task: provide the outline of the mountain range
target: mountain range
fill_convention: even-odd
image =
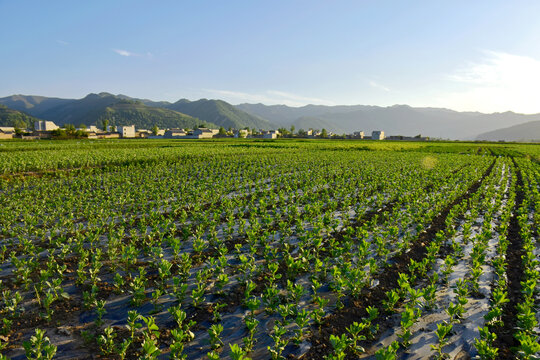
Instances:
[[[150,100],[133,98],[123,95],[114,95],[106,92],[97,94],[90,94],[81,99],[65,99],[34,96],[16,95],[0,98],[0,103],[10,109],[15,110],[36,118],[53,121],[58,125],[72,124],[76,126],[85,125],[96,125],[101,126],[106,119],[110,125],[122,125],[133,124],[138,128],[150,129],[155,125],[161,128],[193,128],[201,125],[210,127],[241,128],[247,127],[260,129],[270,129],[275,126],[267,121],[256,116],[246,113],[223,101],[203,99],[194,102],[184,99],[174,103],[164,102],[155,102]],[[0,125],[13,126],[13,120],[0,120]]]
[[[531,121],[524,123],[505,128],[495,130],[484,133],[477,136],[476,140],[480,140],[497,141],[503,139],[506,141],[525,142],[540,141],[540,121],[536,121]]]
[[[267,119],[282,126],[293,126],[297,129],[325,129],[339,134],[357,131],[364,131],[367,135],[376,130],[383,130],[388,135],[399,135],[414,136],[420,134],[426,136],[445,139],[473,140],[482,134],[487,132],[528,122],[540,120],[540,114],[526,115],[511,112],[487,114],[478,112],[460,112],[442,108],[426,108],[412,107],[405,105],[397,105],[386,107],[359,105],[347,106],[335,106],[309,105],[301,107],[290,107],[283,105],[241,104],[237,107],[247,112]],[[536,132],[523,137],[529,139],[540,139],[540,133]],[[501,139],[505,140],[504,133],[500,133]]]
[[[291,107],[284,105],[242,104],[234,106],[222,100],[204,99],[193,101],[182,99],[172,102],[133,98],[125,95],[117,95],[104,92],[97,94],[90,94],[81,99],[67,99],[39,96],[14,95],[0,98],[0,126],[13,126],[15,120],[31,125],[36,118],[53,121],[59,125],[72,124],[78,126],[82,124],[101,126],[106,119],[111,125],[122,125],[133,124],[138,128],[151,129],[155,124],[160,128],[192,128],[202,125],[213,127],[235,128],[276,129],[282,127],[289,129],[293,125],[296,130],[323,129],[339,134],[363,131],[368,135],[375,130],[383,130],[388,135],[401,135],[410,136],[421,135],[435,138],[469,140],[505,140],[509,141],[526,140],[540,140],[540,114],[525,115],[512,112],[486,114],[478,112],[460,112],[442,108],[425,108],[397,105],[386,107],[362,105],[341,105],[337,106],[309,105],[298,107]]]

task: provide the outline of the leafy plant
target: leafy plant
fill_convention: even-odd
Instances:
[[[108,355],[112,354],[115,350],[115,346],[114,339],[116,336],[112,327],[109,326],[104,329],[104,333],[98,337],[98,343],[102,352],[104,355]]]
[[[393,341],[389,346],[380,349],[375,352],[375,358],[378,360],[395,360],[397,356],[397,351],[399,348],[399,344],[397,341]]]
[[[49,338],[45,336],[45,331],[39,328],[35,330],[35,335],[31,336],[29,341],[23,342],[23,345],[27,359],[38,360],[46,359],[49,360],[53,358],[57,351],[57,347],[51,344]]]
[[[220,338],[220,334],[221,334],[223,330],[223,326],[220,324],[213,324],[208,330],[208,331],[210,338],[210,344],[212,349],[215,349],[220,347],[223,346],[223,342]]]
[[[447,337],[451,332],[453,327],[452,323],[441,322],[437,324],[437,328],[436,333],[438,341],[437,345],[431,345],[431,348],[437,352],[437,359],[445,359],[447,356],[447,354],[443,353],[443,348],[448,344]]]

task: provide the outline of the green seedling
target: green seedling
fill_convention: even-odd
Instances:
[[[393,341],[388,347],[380,349],[376,351],[375,356],[376,360],[395,360],[397,357],[397,351],[399,348],[399,344],[397,341]]]
[[[438,339],[438,343],[435,345],[431,345],[431,349],[437,351],[437,359],[441,360],[446,358],[449,355],[443,353],[443,349],[448,342],[447,338],[451,331],[452,331],[453,325],[449,323],[444,322],[437,324],[437,328],[436,333]]]
[[[339,337],[332,334],[330,337],[330,342],[333,349],[333,353],[327,356],[325,356],[325,360],[341,360],[345,359],[346,355],[346,349],[350,346],[351,341],[346,334],[343,334]]]
[[[367,339],[365,335],[361,335],[361,332],[365,330],[369,325],[366,323],[362,323],[354,322],[347,328],[347,332],[351,335],[350,347],[353,353],[358,355],[366,351],[365,349],[357,343]]]
[[[27,359],[32,360],[51,360],[56,353],[57,347],[51,344],[49,338],[45,336],[45,330],[39,329],[35,329],[35,335],[32,335],[29,341],[23,342],[23,345]]]
[[[248,358],[247,356],[247,352],[243,349],[237,344],[229,344],[231,352],[230,355],[232,360],[250,360],[249,356]]]
[[[100,347],[101,351],[104,355],[108,355],[112,354],[115,350],[115,345],[114,340],[116,336],[112,327],[109,326],[104,329],[104,333],[98,337],[98,343]]]
[[[220,324],[213,324],[208,330],[208,331],[210,338],[210,344],[212,349],[216,349],[221,347],[223,344],[222,340],[220,338],[220,334],[221,334],[223,330],[223,326]]]

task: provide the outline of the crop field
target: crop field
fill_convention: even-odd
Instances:
[[[233,140],[202,141],[151,140],[0,142],[0,359],[368,359],[532,359],[540,357],[540,236],[540,145],[465,143],[270,140]]]

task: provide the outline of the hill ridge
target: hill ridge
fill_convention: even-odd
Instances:
[[[120,94],[116,95],[106,92],[90,93],[80,99],[49,98],[44,96],[28,95],[12,95],[0,99],[0,103],[5,105],[15,110],[27,112],[31,116],[53,121],[59,125],[69,124],[80,125],[100,125],[108,116],[110,125],[117,125],[122,122],[151,129],[155,124],[159,127],[179,127],[190,128],[202,125],[215,127],[234,128],[240,129],[246,127],[260,129],[271,129],[275,126],[264,119],[247,113],[222,100],[204,99],[193,101],[181,99],[174,103],[135,98]]]

